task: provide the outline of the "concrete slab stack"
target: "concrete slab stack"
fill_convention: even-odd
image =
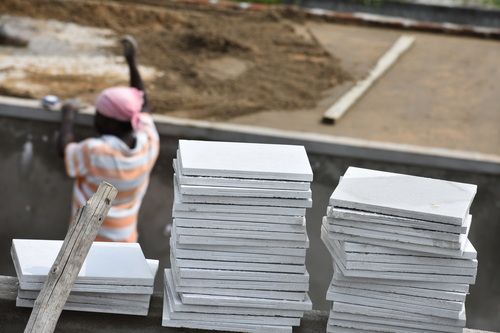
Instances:
[[[328,332],[462,332],[466,321],[465,300],[470,284],[474,284],[477,270],[476,250],[467,238],[472,220],[469,209],[476,192],[476,185],[350,167],[342,178],[332,195],[322,225],[321,236],[332,257],[334,265],[334,275],[326,297],[333,302],[328,323]]]
[[[145,259],[139,243],[114,243],[94,242],[81,269],[64,308],[66,310],[136,315],[147,316],[149,308],[150,300],[153,291],[154,278],[158,269],[158,261]],[[62,245],[63,241],[14,239],[12,243],[11,253],[19,282],[19,286],[16,307],[33,307],[35,301],[57,256]]]
[[[305,266],[305,257],[309,242],[306,231],[305,212],[312,204],[310,185],[312,172],[304,147],[296,146],[180,140],[177,157],[174,161],[174,186],[173,225],[171,239],[171,269],[165,270],[165,290],[163,320],[163,326],[243,332],[292,332],[292,327],[299,325],[304,312],[312,307],[308,294],[309,276]]]

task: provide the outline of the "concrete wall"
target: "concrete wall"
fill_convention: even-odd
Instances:
[[[308,212],[308,231],[311,241],[307,262],[311,277],[311,295],[316,309],[327,309],[329,304],[323,299],[331,276],[330,257],[319,238],[321,218],[324,214],[328,198],[347,166],[357,166],[477,184],[480,188],[471,210],[474,217],[470,238],[479,253],[479,271],[476,285],[471,288],[471,294],[467,300],[468,327],[489,330],[500,331],[500,256],[500,243],[495,240],[500,233],[500,171],[494,159],[483,161],[476,156],[468,160],[461,153],[459,158],[403,152],[379,147],[356,147],[337,143],[319,146],[304,142],[311,147],[309,156],[314,172],[313,192],[314,206]],[[0,223],[0,274],[15,275],[9,253],[11,238],[62,239],[66,231],[71,197],[71,181],[65,176],[62,161],[57,158],[54,142],[58,128],[56,123],[50,122],[0,117],[0,176],[1,196]],[[169,235],[164,233],[165,225],[171,222],[172,190],[172,173],[171,162],[176,150],[178,138],[201,138],[246,141],[265,141],[269,139],[262,135],[232,132],[203,128],[184,127],[184,135],[180,135],[182,127],[165,123],[158,125],[162,129],[160,158],[152,174],[152,180],[140,214],[140,242],[148,258],[160,258],[162,267],[169,265],[168,258],[169,252],[168,239]],[[79,126],[77,130],[81,138],[94,134],[88,126]],[[290,138],[273,136],[273,142],[289,142]],[[157,280],[157,288],[161,285],[160,273]],[[171,130],[170,136],[165,134],[166,127]]]

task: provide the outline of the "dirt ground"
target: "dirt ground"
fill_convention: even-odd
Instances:
[[[496,41],[448,35],[408,32],[417,37],[414,46],[334,126],[320,123],[324,111],[359,79],[363,78],[403,31],[343,25],[307,20],[294,13],[276,10],[261,13],[216,9],[212,7],[182,5],[176,1],[142,0],[140,5],[131,1],[111,2],[40,0],[32,1],[28,7],[23,0],[5,0],[0,3],[0,13],[62,20],[111,30],[117,35],[129,33],[137,37],[140,45],[139,61],[143,65],[162,71],[163,75],[147,83],[155,111],[173,116],[224,121],[235,123],[358,138],[370,140],[463,150],[500,155],[500,84],[500,43]],[[109,81],[81,76],[37,76],[38,83],[65,82],[59,94],[65,98],[79,90],[85,96],[93,96]],[[110,50],[119,54],[119,47]]]
[[[301,25],[284,18],[280,10],[262,13],[212,9],[207,7],[179,5],[174,1],[145,1],[156,5],[139,5],[135,3],[41,0],[30,1],[29,6],[23,0],[5,0],[0,2],[0,13],[74,22],[78,24],[110,29],[119,34],[133,34],[140,44],[139,62],[144,65],[155,67],[165,74],[148,84],[153,106],[157,112],[193,118],[223,119],[265,110],[287,110],[314,107],[322,92],[349,77],[340,67],[338,60],[305,31],[297,31],[295,27]],[[82,78],[82,90],[89,94],[90,83]],[[78,78],[74,76],[71,92],[74,92]],[[66,97],[66,91],[59,91],[59,95]],[[59,79],[50,76],[46,81]],[[95,94],[101,87],[97,83]]]

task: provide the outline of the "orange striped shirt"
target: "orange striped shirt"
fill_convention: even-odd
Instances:
[[[141,115],[141,127],[136,133],[136,146],[132,149],[120,139],[111,135],[104,135],[98,138],[90,138],[78,143],[69,143],[65,149],[65,165],[68,176],[75,178],[73,190],[72,216],[74,216],[78,208],[84,205],[89,198],[94,194],[101,181],[106,181],[118,188],[118,193],[109,212],[100,229],[96,241],[136,242],[138,237],[137,226],[138,213],[149,183],[150,173],[157,159],[159,152],[159,136],[150,114],[145,113]]]

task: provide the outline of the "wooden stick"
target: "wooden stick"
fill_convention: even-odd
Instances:
[[[323,117],[323,123],[332,124],[337,121],[354,105],[356,101],[364,95],[374,83],[378,79],[386,72],[390,69],[393,64],[411,47],[414,42],[415,38],[411,36],[401,36],[386,53],[382,56],[366,78],[358,82],[332,106],[326,111]]]
[[[57,322],[79,272],[101,225],[111,206],[112,201],[116,197],[117,191],[112,185],[102,181],[97,191],[90,199],[77,213],[74,222],[71,226],[66,236],[59,253],[51,269],[39,295],[36,300],[30,317],[24,332],[35,332],[52,333],[55,329]]]

